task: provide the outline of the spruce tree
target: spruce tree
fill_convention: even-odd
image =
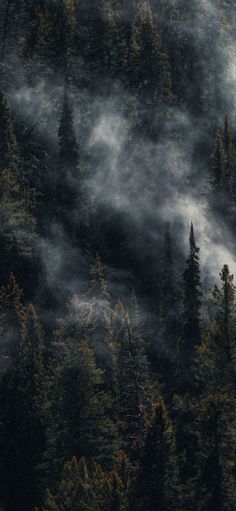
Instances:
[[[44,511],[65,511],[69,510],[82,511],[115,511],[127,511],[128,509],[129,468],[127,460],[125,456],[121,455],[114,469],[110,472],[104,472],[100,466],[96,462],[88,463],[83,457],[79,461],[74,457],[64,466],[59,484],[54,491],[48,491],[46,501],[44,507]]]
[[[183,331],[179,346],[180,378],[185,386],[186,383],[191,384],[192,376],[192,372],[191,370],[195,356],[196,348],[201,342],[201,289],[200,274],[199,253],[192,222],[191,224],[189,241],[190,247],[189,254],[186,263],[186,268],[183,275],[183,289],[184,293],[183,298]]]
[[[193,429],[198,440],[198,445],[196,459],[196,475],[193,481],[195,485],[194,500],[198,494],[198,510],[209,510],[213,508],[219,510],[233,510],[236,501],[235,486],[234,461],[236,445],[235,440],[235,420],[233,412],[235,408],[235,327],[234,323],[235,297],[235,287],[228,266],[225,264],[220,274],[221,282],[221,287],[215,286],[212,295],[216,310],[214,319],[205,333],[202,344],[198,349],[194,371],[200,393],[200,399],[194,402],[193,410],[194,412]]]
[[[19,158],[15,135],[13,125],[11,113],[9,103],[6,95],[4,91],[0,88],[0,173],[7,168],[12,168],[16,174],[19,163]]]
[[[225,166],[225,156],[223,143],[221,134],[219,130],[218,130],[215,135],[214,148],[211,156],[212,166],[212,186],[214,191],[215,191],[219,190],[220,186],[222,183],[223,174]]]
[[[32,255],[32,247],[34,238],[35,224],[36,221],[31,211],[27,211],[24,196],[20,183],[16,181],[13,174],[10,170],[6,169],[0,177],[1,188],[0,191],[0,238],[1,242],[0,255],[3,268],[13,270],[16,264],[15,255],[29,257]]]
[[[230,155],[232,148],[232,135],[231,130],[229,124],[228,117],[229,116],[225,115],[224,126],[224,149],[226,157],[226,168],[228,169],[230,165]]]
[[[57,479],[65,463],[74,456],[78,459],[85,457],[88,461],[94,459],[106,467],[111,467],[116,446],[116,430],[109,416],[110,404],[110,396],[103,390],[103,373],[97,366],[93,349],[77,338],[67,344],[66,339],[57,342],[57,356],[52,369],[50,388],[50,405],[48,411],[48,446],[46,456],[46,466],[49,482]]]
[[[89,473],[85,459],[81,458],[79,462],[74,456],[70,461],[66,463],[63,469],[60,483],[53,493],[48,491],[48,493],[44,507],[44,511],[65,511],[69,510],[80,511],[93,511],[95,508],[100,510],[99,501],[93,487],[92,481]]]
[[[113,323],[115,340],[117,353],[116,363],[117,373],[118,413],[123,449],[132,460],[136,459],[142,444],[145,427],[145,420],[150,398],[148,384],[147,365],[147,361],[142,338],[135,335],[134,331],[135,327],[131,324],[129,316],[120,300],[116,305]]]
[[[57,219],[62,225],[69,237],[74,238],[76,233],[77,204],[77,200],[79,196],[79,192],[78,188],[79,184],[77,163],[78,165],[78,150],[74,128],[73,114],[67,86],[65,86],[64,91],[61,117],[60,118],[58,134],[59,150],[56,180],[56,187],[55,204]]]
[[[209,327],[204,336],[203,343],[198,349],[195,369],[195,374],[201,386],[205,388],[210,393],[217,392],[231,395],[235,392],[236,374],[236,364],[235,355],[236,351],[235,342],[235,287],[233,281],[233,275],[230,274],[228,266],[225,264],[220,274],[221,282],[221,287],[215,286],[212,293],[213,302],[216,308],[215,317]]]
[[[120,430],[124,451],[131,457],[135,457],[139,448],[142,428],[142,422],[140,396],[136,370],[134,359],[133,346],[130,330],[129,319],[122,303],[119,301],[115,309],[114,328],[114,335],[117,345],[117,367],[118,389],[118,414],[120,421]]]

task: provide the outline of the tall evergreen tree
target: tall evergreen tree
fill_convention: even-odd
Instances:
[[[205,333],[202,345],[198,348],[195,370],[196,375],[202,387],[210,393],[218,392],[224,394],[233,395],[235,391],[236,375],[236,359],[235,355],[236,351],[235,340],[235,288],[233,280],[233,275],[230,274],[228,266],[225,264],[220,274],[221,282],[221,288],[215,286],[213,293],[213,302],[216,308],[215,317],[209,328]]]
[[[13,168],[16,173],[19,162],[19,159],[16,141],[16,137],[15,137],[12,119],[9,103],[6,95],[2,89],[0,89],[0,172],[7,168]]]
[[[105,467],[111,466],[116,446],[116,432],[112,421],[109,417],[110,397],[103,389],[103,375],[101,370],[97,367],[93,350],[84,342],[79,342],[79,338],[69,340],[59,341],[57,345],[57,358],[52,369],[50,389],[50,404],[48,412],[48,447],[46,455],[46,466],[49,482],[56,481],[66,461],[74,456],[78,459],[85,456],[90,462],[93,458]]]
[[[59,148],[59,155],[57,168],[56,185],[56,197],[55,195],[57,218],[59,222],[61,222],[67,234],[71,236],[75,236],[75,231],[77,199],[79,195],[78,186],[78,170],[77,166],[78,162],[78,150],[74,128],[72,108],[67,87],[66,85],[64,89],[62,111],[59,124],[58,136]]]
[[[212,184],[214,191],[218,190],[222,182],[223,174],[225,166],[225,156],[223,143],[221,134],[219,130],[218,130],[215,135],[215,139],[213,152],[211,156],[212,164],[212,170],[213,174],[212,179]]]
[[[27,211],[25,201],[20,184],[15,179],[12,172],[9,170],[5,170],[0,177],[1,188],[0,189],[0,238],[1,242],[0,253],[2,268],[6,270],[11,270],[15,269],[16,263],[16,256],[32,256],[32,246],[34,238],[35,224],[35,219],[33,216],[31,211]]]
[[[184,385],[191,382],[192,376],[191,368],[194,360],[196,350],[196,346],[200,344],[201,340],[201,287],[200,276],[199,253],[199,248],[197,245],[193,225],[191,222],[189,242],[190,246],[189,255],[186,262],[186,268],[183,277],[184,288],[183,305],[183,332],[179,347],[180,368],[180,377],[184,383]]]
[[[228,117],[229,116],[225,115],[224,126],[224,148],[226,156],[227,161],[226,163],[227,169],[229,168],[230,164],[230,153],[232,149],[232,135],[231,130],[229,124]]]
[[[137,326],[132,324],[128,315],[124,308],[123,304],[119,301],[115,309],[115,314],[113,322],[114,328],[114,336],[117,348],[117,368],[118,390],[118,413],[120,424],[120,430],[125,451],[131,459],[136,459],[143,441],[143,436],[145,428],[145,420],[150,398],[148,386],[147,361],[142,338],[134,333]]]

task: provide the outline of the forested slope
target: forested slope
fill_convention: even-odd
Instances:
[[[236,269],[236,117],[235,104],[236,68],[235,39],[236,7],[231,0],[0,0],[0,511],[234,511],[236,507],[236,323],[234,273]]]

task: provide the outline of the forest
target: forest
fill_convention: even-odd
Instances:
[[[236,0],[0,0],[0,511],[236,511],[236,288],[234,282],[236,257]]]

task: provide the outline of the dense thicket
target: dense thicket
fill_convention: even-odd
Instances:
[[[205,265],[202,272],[201,238],[190,214],[180,220],[173,189],[206,198],[207,215],[213,218],[211,237],[213,255],[219,224],[226,228],[233,248],[236,219],[236,136],[224,109],[230,105],[231,89],[226,87],[224,51],[219,44],[225,40],[232,55],[234,1],[211,1],[211,25],[205,29],[206,1],[149,0],[54,0],[0,1],[0,417],[0,511],[233,511],[236,507],[236,341],[235,285],[227,261],[222,261],[215,287]],[[181,171],[185,166],[193,167],[186,177]],[[171,172],[165,177],[169,155]],[[187,223],[190,234],[182,236]],[[189,144],[189,131],[194,140]]]

